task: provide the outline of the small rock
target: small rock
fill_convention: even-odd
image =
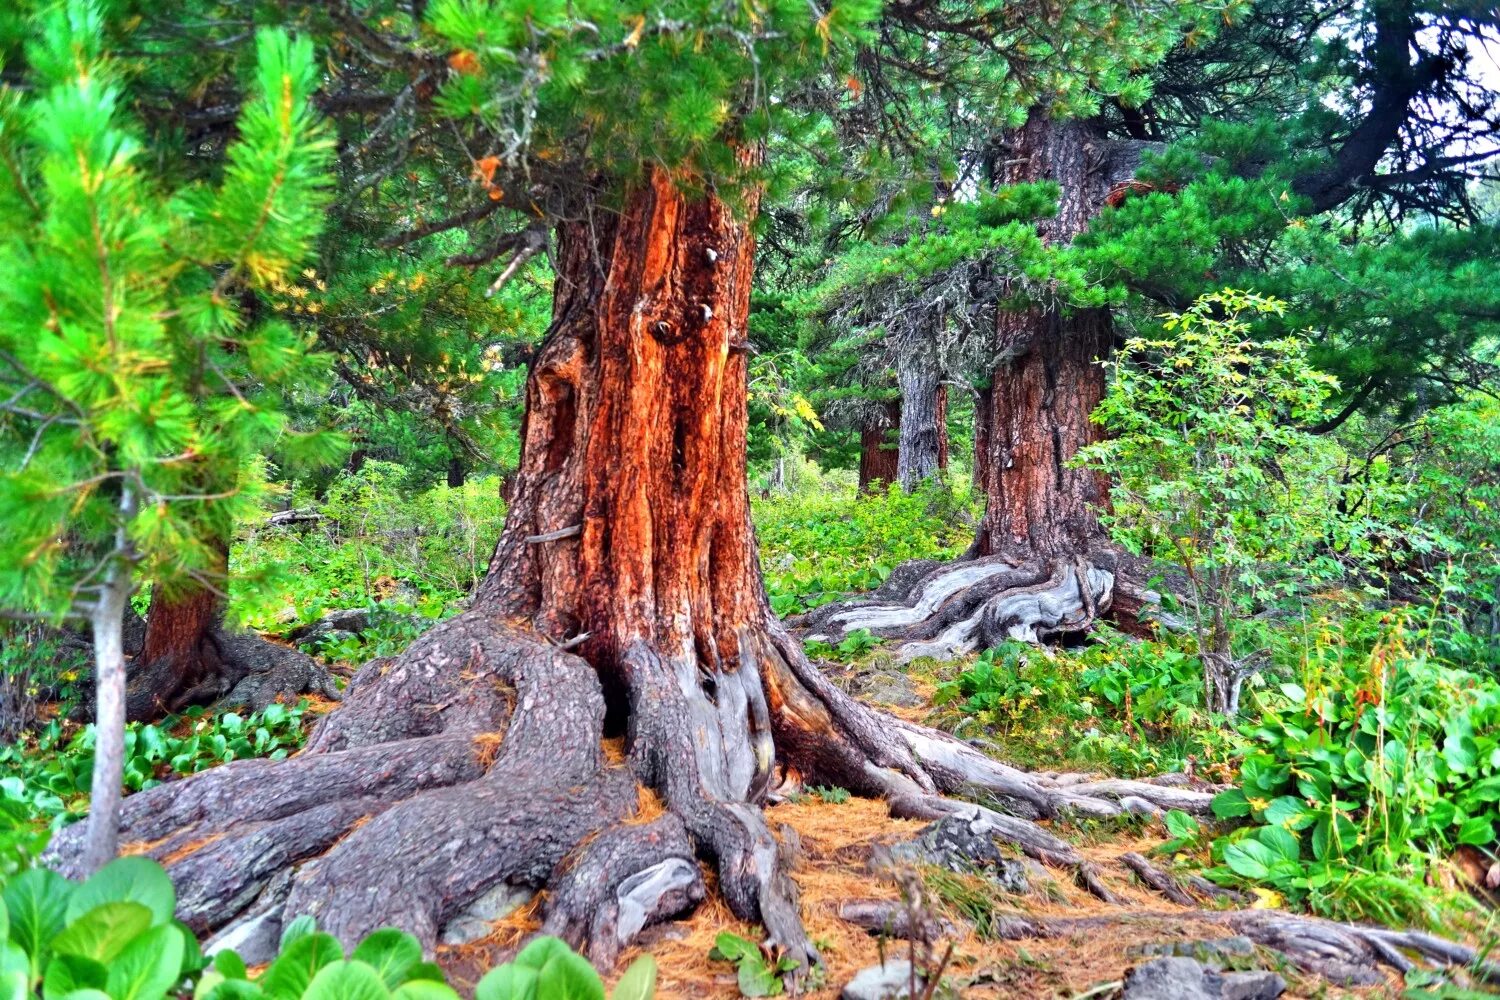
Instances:
[[[275,958],[279,950],[282,927],[277,911],[267,911],[247,919],[231,924],[205,943],[202,950],[205,956],[212,957],[221,951],[232,950],[250,965],[262,964]]]
[[[1285,981],[1279,974],[1268,971],[1249,971],[1224,974],[1221,995],[1222,1000],[1275,1000],[1285,992],[1287,985]]]
[[[1192,958],[1181,955],[1154,959],[1130,970],[1125,978],[1122,1000],[1276,1000],[1286,990],[1286,983],[1279,974],[1266,971],[1238,972],[1223,974]]]
[[[840,995],[841,1000],[907,1000],[911,999],[912,965],[908,960],[891,960],[882,965],[873,966],[860,971],[843,989]],[[915,978],[919,986],[924,980],[919,972]]]
[[[1181,957],[1163,957],[1146,962],[1128,971],[1125,978],[1122,1000],[1221,1000],[1222,983],[1219,975],[1191,958]]]
[[[346,635],[353,637],[369,628],[369,618],[366,609],[342,609],[327,612],[317,621],[294,629],[287,633],[287,638],[294,642],[303,643],[316,642],[330,638],[339,639]]]
[[[920,831],[914,839],[890,846],[889,855],[897,861],[938,866],[959,873],[980,872],[1006,891],[1019,894],[1028,891],[1027,866],[1022,862],[1003,853],[993,837],[963,816],[946,816]]]
[[[440,939],[441,944],[453,946],[466,944],[484,937],[492,930],[493,923],[505,917],[530,900],[535,894],[531,889],[502,882],[476,899],[444,927]]]
[[[854,683],[855,692],[869,703],[899,707],[921,707],[927,702],[917,691],[913,682],[905,674],[894,671],[880,671],[859,676]]]

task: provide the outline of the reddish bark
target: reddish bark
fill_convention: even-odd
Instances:
[[[975,487],[982,491],[987,488],[993,411],[993,387],[988,385],[978,391],[975,402],[972,481]]]
[[[899,400],[893,400],[884,404],[880,414],[867,420],[860,428],[860,460],[858,476],[858,489],[861,494],[883,490],[885,486],[898,480],[899,450],[898,440],[901,422],[901,404]]]
[[[1098,430],[1089,417],[1104,392],[1105,374],[1098,362],[1107,357],[1113,338],[1108,311],[1037,307],[999,312],[996,347],[1001,354],[979,419],[986,442],[981,468],[988,507],[976,541],[976,555],[1014,553],[1046,559],[1085,553],[1102,541],[1097,511],[1107,498],[1107,482],[1091,471],[1069,467],[1079,449],[1097,439]],[[1056,122],[1043,112],[1034,110],[1025,126],[1011,133],[1001,183],[1054,180],[1060,187],[1059,212],[1042,226],[1045,241],[1067,244],[1085,228],[1103,193],[1095,190],[1104,179],[1090,170],[1089,134],[1082,124]]]

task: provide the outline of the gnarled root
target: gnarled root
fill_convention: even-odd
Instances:
[[[1115,559],[1108,551],[1091,558],[1022,561],[1003,555],[966,559],[948,564],[922,562],[898,568],[871,599],[848,601],[817,608],[794,623],[810,638],[832,639],[860,629],[897,643],[896,655],[903,662],[925,656],[948,658],[1013,640],[1036,642],[1067,633],[1084,632],[1111,603],[1115,582]]]
[[[1467,968],[1471,974],[1486,982],[1500,985],[1500,965],[1482,960],[1476,950],[1422,931],[1399,931],[1369,926],[1337,923],[1323,919],[1270,910],[1207,911],[1203,910],[1179,910],[1167,912],[1122,911],[1119,915],[1074,918],[1044,919],[1018,914],[1003,917],[995,922],[1001,936],[1013,940],[1063,936],[1096,931],[1125,922],[1202,923],[1223,927],[1284,955],[1303,970],[1345,985],[1375,985],[1384,981],[1378,966],[1386,965],[1402,973],[1414,968],[1418,959],[1442,966]]]

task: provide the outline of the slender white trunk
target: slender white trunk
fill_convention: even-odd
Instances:
[[[91,617],[96,679],[95,742],[90,808],[81,861],[85,873],[93,873],[116,857],[123,782],[123,749],[125,718],[126,671],[123,646],[123,619],[131,588],[127,526],[135,511],[134,493],[126,486],[120,501],[121,524],[102,589]]]

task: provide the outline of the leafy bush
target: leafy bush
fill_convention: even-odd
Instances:
[[[1079,460],[1113,476],[1112,512],[1105,517],[1115,539],[1133,552],[1167,559],[1182,568],[1190,597],[1186,610],[1204,669],[1206,705],[1231,719],[1238,713],[1241,684],[1257,668],[1257,651],[1245,641],[1241,621],[1259,605],[1341,577],[1351,567],[1371,567],[1387,554],[1392,533],[1380,515],[1390,510],[1394,497],[1371,498],[1379,484],[1367,481],[1358,488],[1365,500],[1354,517],[1346,500],[1345,457],[1336,446],[1301,428],[1320,419],[1324,403],[1338,383],[1309,364],[1306,343],[1298,338],[1254,339],[1250,319],[1284,311],[1283,302],[1227,289],[1201,298],[1188,311],[1165,317],[1163,336],[1129,340],[1094,418],[1108,430],[1107,438],[1081,451]]]
[[[1223,863],[1209,874],[1223,882],[1264,884],[1323,913],[1396,921],[1437,922],[1421,880],[1462,844],[1494,853],[1500,840],[1500,684],[1436,659],[1423,629],[1404,611],[1378,621],[1368,615],[1330,624],[1309,643],[1299,679],[1257,694],[1260,721],[1242,727],[1259,747],[1243,761],[1236,787],[1216,797],[1213,810],[1222,819],[1248,819],[1248,825],[1214,843],[1214,857]]]
[[[770,600],[778,614],[792,614],[878,587],[897,564],[916,558],[949,559],[958,556],[972,539],[973,524],[967,498],[940,483],[929,483],[910,495],[893,485],[885,492],[852,497],[829,494],[772,498],[754,501],[753,511]]]

